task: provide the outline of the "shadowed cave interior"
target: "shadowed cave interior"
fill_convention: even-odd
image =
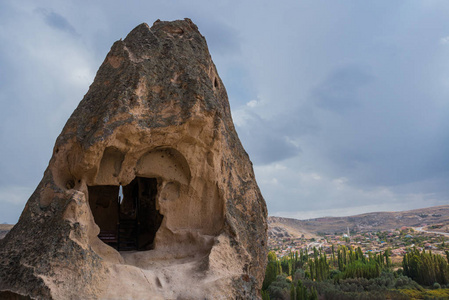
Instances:
[[[162,222],[163,217],[156,208],[156,204],[158,183],[156,178],[152,178],[136,177],[131,183],[125,186],[104,185],[88,186],[89,198],[89,203],[95,222],[100,228],[99,238],[105,243],[119,251],[140,250],[142,251],[154,249],[154,238]]]

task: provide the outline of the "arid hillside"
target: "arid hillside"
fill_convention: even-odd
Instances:
[[[348,229],[352,232],[360,232],[379,231],[400,228],[404,226],[411,227],[427,227],[427,229],[437,231],[449,227],[449,205],[445,205],[414,210],[398,212],[377,212],[345,217],[327,217],[304,220],[290,219],[292,218],[272,217],[268,217],[269,229],[269,237],[284,235],[285,236],[300,237],[303,233],[306,238],[314,235],[323,234],[345,233]]]
[[[277,217],[272,216],[268,217],[268,233],[270,238],[276,237],[280,238],[285,237],[300,237],[311,238],[320,233],[341,233],[346,232],[349,227],[349,231],[357,231],[362,232],[386,230],[399,228],[403,226],[412,227],[427,227],[428,230],[449,232],[449,205],[399,212],[377,212],[345,217],[327,217],[305,220]],[[0,240],[14,225],[0,224]]]
[[[6,234],[14,225],[4,224],[0,224],[0,239],[2,239]]]

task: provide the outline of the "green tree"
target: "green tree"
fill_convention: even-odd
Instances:
[[[415,248],[404,255],[402,263],[404,271],[404,275],[408,276],[420,284],[430,286],[434,284],[435,282],[441,284],[449,284],[449,266],[446,259],[442,256],[437,254],[433,254],[424,250],[421,252]]]
[[[384,253],[385,259],[385,264],[387,268],[390,268],[391,266],[391,258],[390,260],[391,253],[392,253],[390,248],[389,248],[387,249],[386,249]]]
[[[268,254],[268,261],[266,269],[265,276],[262,287],[262,290],[267,290],[271,283],[276,280],[277,276],[281,274],[282,272],[280,263],[276,256],[277,255],[273,252],[271,250]]]
[[[295,286],[292,282],[290,290],[290,300],[296,300],[296,291]]]
[[[262,290],[261,292],[262,300],[270,300],[270,297],[268,291]]]
[[[308,296],[307,287],[303,285],[302,281],[300,280],[298,280],[296,287],[296,300],[308,300]]]
[[[311,293],[308,299],[311,300],[318,300],[318,295],[317,290],[313,287],[312,286]]]

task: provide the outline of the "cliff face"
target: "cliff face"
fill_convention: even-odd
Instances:
[[[239,140],[233,124],[226,92],[209,54],[205,39],[189,19],[169,22],[156,21],[151,28],[146,24],[139,25],[123,40],[115,42],[85,96],[66,124],[56,142],[52,158],[41,182],[27,203],[18,223],[0,243],[0,291],[8,291],[37,298],[136,298],[141,299],[258,298],[266,265],[267,215],[266,205],[256,183],[251,163]]]

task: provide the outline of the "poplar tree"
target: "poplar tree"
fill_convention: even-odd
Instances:
[[[447,260],[442,255],[434,254],[431,251],[427,252],[424,250],[421,252],[415,248],[404,255],[402,263],[404,275],[408,276],[420,284],[430,286],[435,283],[444,284],[449,284],[449,266]]]

